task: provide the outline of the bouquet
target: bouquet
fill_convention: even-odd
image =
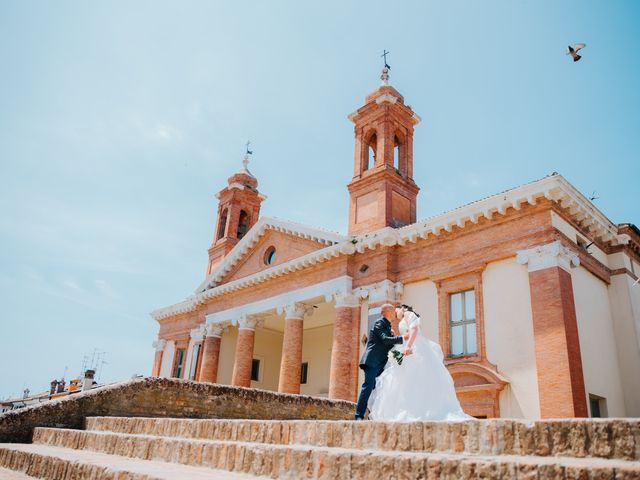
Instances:
[[[395,360],[399,366],[403,363],[404,354],[398,350],[394,349],[393,349],[388,352],[388,359],[391,360]]]

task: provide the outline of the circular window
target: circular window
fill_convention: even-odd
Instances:
[[[264,263],[267,265],[272,265],[275,260],[276,256],[276,250],[274,246],[270,246],[266,251],[264,257]]]

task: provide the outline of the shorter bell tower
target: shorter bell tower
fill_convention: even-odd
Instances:
[[[389,84],[389,67],[386,63],[381,76],[382,85],[366,97],[364,105],[348,117],[355,125],[355,149],[354,176],[348,187],[350,198],[349,223],[348,230],[350,234],[364,234],[388,226],[396,228],[416,222],[416,200],[419,189],[413,179],[413,137],[414,127],[421,119],[405,104],[403,96]]]
[[[222,260],[245,235],[258,220],[262,201],[267,198],[258,191],[258,181],[248,170],[250,152],[247,144],[247,151],[244,158],[242,169],[228,178],[228,185],[215,196],[219,201],[216,227],[214,237],[208,252],[208,259],[207,275],[209,275]]]

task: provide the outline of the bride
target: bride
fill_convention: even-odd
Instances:
[[[396,308],[396,316],[400,321],[399,325],[400,335],[409,334],[404,357],[400,366],[391,355],[384,372],[377,379],[375,388],[369,401],[370,419],[376,420],[414,421],[419,420],[468,420],[474,418],[464,413],[456,396],[453,379],[444,365],[442,351],[439,345],[425,337],[420,328],[421,318],[407,305]]]

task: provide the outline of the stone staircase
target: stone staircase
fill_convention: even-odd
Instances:
[[[234,479],[262,477],[279,478],[372,479],[560,479],[606,479],[617,480],[640,479],[640,420],[569,420],[526,422],[510,420],[485,420],[453,423],[447,422],[396,423],[310,420],[243,420],[151,418],[89,417],[84,430],[36,427],[31,444],[0,444],[0,478],[97,479],[137,480],[164,479]]]

